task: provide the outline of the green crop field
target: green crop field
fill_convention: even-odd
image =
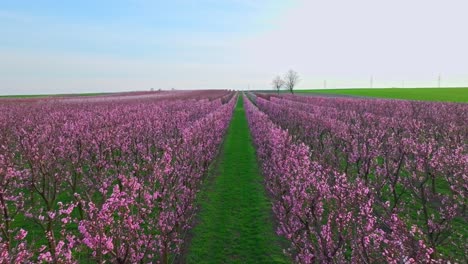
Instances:
[[[373,89],[367,88],[361,89],[330,89],[298,90],[297,92],[303,93],[326,94],[351,95],[354,96],[376,97],[397,99],[420,100],[436,101],[455,102],[468,102],[468,88],[377,88]]]

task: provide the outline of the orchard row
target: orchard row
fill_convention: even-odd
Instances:
[[[266,186],[273,199],[273,209],[279,223],[277,232],[290,241],[289,253],[298,263],[421,263],[464,259],[466,250],[466,210],[468,174],[468,106],[463,104],[413,102],[409,101],[314,97],[284,95],[248,94],[253,103],[246,99],[246,112],[266,181]]]
[[[0,107],[0,263],[26,263],[30,262],[61,263],[92,262],[105,263],[145,263],[154,262],[167,263],[179,253],[186,231],[190,226],[194,213],[194,202],[208,168],[215,157],[231,118],[237,95],[229,91],[199,92],[166,92],[75,98],[4,100]]]

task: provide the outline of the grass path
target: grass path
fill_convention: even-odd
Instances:
[[[192,241],[187,256],[187,263],[285,263],[286,259],[283,255],[278,238],[275,234],[271,217],[271,205],[266,197],[258,167],[255,154],[250,135],[243,105],[242,97],[240,97],[235,110],[223,147],[215,176],[209,184],[201,202],[201,210],[199,214],[199,224],[194,228]]]

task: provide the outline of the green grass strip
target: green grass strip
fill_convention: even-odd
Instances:
[[[373,89],[331,89],[301,90],[297,90],[298,93],[312,93],[348,95],[359,96],[374,97],[398,99],[418,100],[433,101],[456,102],[468,102],[468,88],[375,88]]]
[[[286,263],[288,259],[283,255],[280,243],[280,239],[274,232],[271,208],[271,204],[267,197],[262,183],[263,179],[259,171],[254,148],[249,132],[248,125],[243,106],[243,100],[241,96],[236,107],[230,127],[226,136],[215,176],[208,184],[200,204],[199,221],[193,231],[193,236],[187,257],[187,263]]]

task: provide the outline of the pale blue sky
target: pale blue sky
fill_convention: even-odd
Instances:
[[[10,1],[0,0],[0,94],[24,94],[144,90],[152,88],[176,89],[218,88],[241,89],[249,85],[253,88],[268,88],[270,81],[275,75],[294,67],[302,76],[301,88],[321,88],[325,78],[329,87],[359,87],[368,86],[369,75],[374,75],[375,86],[401,86],[404,80],[406,86],[435,86],[438,73],[442,74],[443,85],[457,86],[468,85],[468,41],[465,32],[468,19],[465,14],[468,4],[462,0],[396,0],[392,1],[368,0],[271,0],[210,0],[192,1],[186,0],[164,1],[135,0],[97,1]]]

